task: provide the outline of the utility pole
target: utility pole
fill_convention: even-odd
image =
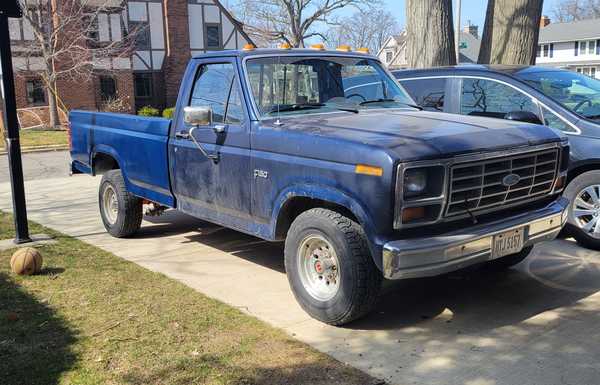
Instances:
[[[16,236],[14,242],[18,244],[31,242],[28,226],[20,145],[15,92],[8,21],[8,17],[21,18],[22,12],[18,0],[2,0],[0,7],[0,59],[2,71],[2,82],[4,94],[4,111],[3,115],[6,132],[6,145],[8,156]]]
[[[463,0],[455,0],[457,4],[456,17],[455,41],[456,59],[456,65],[460,64],[460,43],[461,21],[461,1]]]

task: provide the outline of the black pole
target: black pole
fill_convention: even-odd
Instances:
[[[8,22],[8,18],[4,15],[0,14],[0,56],[4,94],[4,125],[6,129],[6,145],[8,156],[10,175],[16,236],[14,242],[18,244],[22,243],[31,242],[28,226],[23,175],[19,134],[14,83]]]

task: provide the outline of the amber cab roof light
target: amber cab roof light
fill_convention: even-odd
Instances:
[[[352,50],[351,46],[347,45],[341,45],[335,50],[345,52],[350,52]]]
[[[309,47],[312,49],[317,50],[325,50],[325,45],[321,43],[316,43],[318,44],[313,44]]]
[[[254,44],[247,43],[249,44],[245,44],[243,48],[244,51],[251,51],[257,48],[256,47]]]

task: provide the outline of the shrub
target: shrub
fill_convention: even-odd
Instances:
[[[172,119],[173,115],[174,115],[175,107],[170,107],[172,108],[168,108],[164,110],[163,109],[162,115],[163,117],[168,119]]]
[[[103,103],[100,107],[100,111],[106,112],[121,113],[129,113],[132,111],[132,107],[130,103],[130,98],[127,96],[116,95],[116,96],[105,101]]]
[[[143,116],[154,117],[159,116],[159,110],[153,107],[149,106],[144,106],[138,110],[138,115]]]

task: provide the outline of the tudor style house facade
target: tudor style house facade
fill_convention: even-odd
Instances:
[[[100,44],[119,41],[130,31],[136,30],[133,54],[123,57],[107,57],[93,58],[94,77],[84,82],[67,79],[59,80],[57,86],[61,104],[68,109],[101,109],[108,99],[121,97],[128,103],[130,112],[147,105],[161,109],[174,106],[177,96],[180,81],[189,60],[193,56],[207,51],[240,48],[251,41],[240,25],[218,0],[115,0],[115,13],[102,13],[98,15],[93,38]],[[34,41],[33,30],[24,19],[9,19],[10,36],[13,52],[13,65],[15,69],[17,104],[19,109],[43,106],[48,104],[47,92],[39,74],[44,64],[40,57],[23,56],[23,48]]]
[[[585,20],[563,23],[551,23],[547,17],[542,18],[536,61],[537,65],[561,68],[579,72],[595,78],[600,79],[600,19],[595,19]]]

